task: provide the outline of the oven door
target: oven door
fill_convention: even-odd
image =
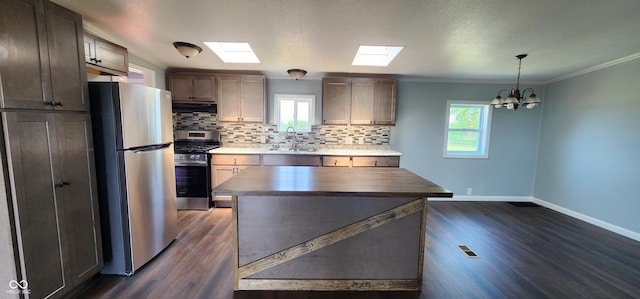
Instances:
[[[199,209],[206,210],[210,208],[210,176],[207,163],[187,162],[183,162],[175,161],[176,186],[177,198],[177,209]]]

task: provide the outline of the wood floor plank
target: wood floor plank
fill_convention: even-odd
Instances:
[[[494,202],[428,202],[427,225],[422,292],[281,292],[247,291],[233,292],[231,209],[214,209],[207,211],[179,211],[180,235],[169,248],[131,277],[97,275],[69,298],[203,298],[238,299],[255,298],[268,299],[327,298],[331,299],[348,298],[515,298],[640,298],[640,242],[635,241],[542,207],[515,207],[506,203]],[[468,245],[480,258],[468,258],[457,245]]]

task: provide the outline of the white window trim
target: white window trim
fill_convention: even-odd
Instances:
[[[279,127],[280,113],[280,104],[281,100],[286,99],[301,99],[310,102],[309,121],[310,126],[308,130],[299,130],[296,128],[297,132],[311,132],[311,126],[315,125],[315,95],[310,95],[288,94],[274,94],[274,121],[278,127],[278,131],[283,132],[287,129]]]
[[[446,116],[444,132],[443,158],[462,158],[483,159],[487,159],[489,156],[489,151],[490,137],[492,117],[492,111],[491,107],[488,103],[481,101],[468,101],[448,100],[446,108]],[[485,106],[486,114],[486,118],[484,124],[485,129],[484,146],[484,154],[466,154],[462,153],[458,154],[454,153],[450,153],[447,151],[448,137],[449,127],[450,109],[452,104],[469,105],[480,105]],[[481,122],[481,126],[483,125]]]

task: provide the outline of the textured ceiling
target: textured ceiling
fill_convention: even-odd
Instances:
[[[502,81],[514,79],[517,72],[516,54],[528,53],[529,57],[523,60],[522,81],[549,81],[599,65],[640,53],[640,1],[634,0],[399,0],[94,0],[53,0],[57,3],[83,15],[87,29],[124,46],[132,53],[161,67],[178,67],[227,70],[259,70],[273,78],[286,77],[288,68],[302,68],[309,72],[308,77],[320,78],[326,73],[379,73],[438,80],[473,80]],[[260,60],[261,64],[224,64],[204,45],[202,41],[222,41],[249,42]],[[350,66],[359,44],[378,45],[401,45],[406,47],[388,67]],[[171,44],[175,41],[191,42],[204,48],[200,55],[188,60],[178,54]]]

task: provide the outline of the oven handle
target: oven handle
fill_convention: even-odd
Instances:
[[[194,161],[190,162],[174,162],[175,166],[194,166],[205,167],[207,166],[207,162],[205,161]]]

